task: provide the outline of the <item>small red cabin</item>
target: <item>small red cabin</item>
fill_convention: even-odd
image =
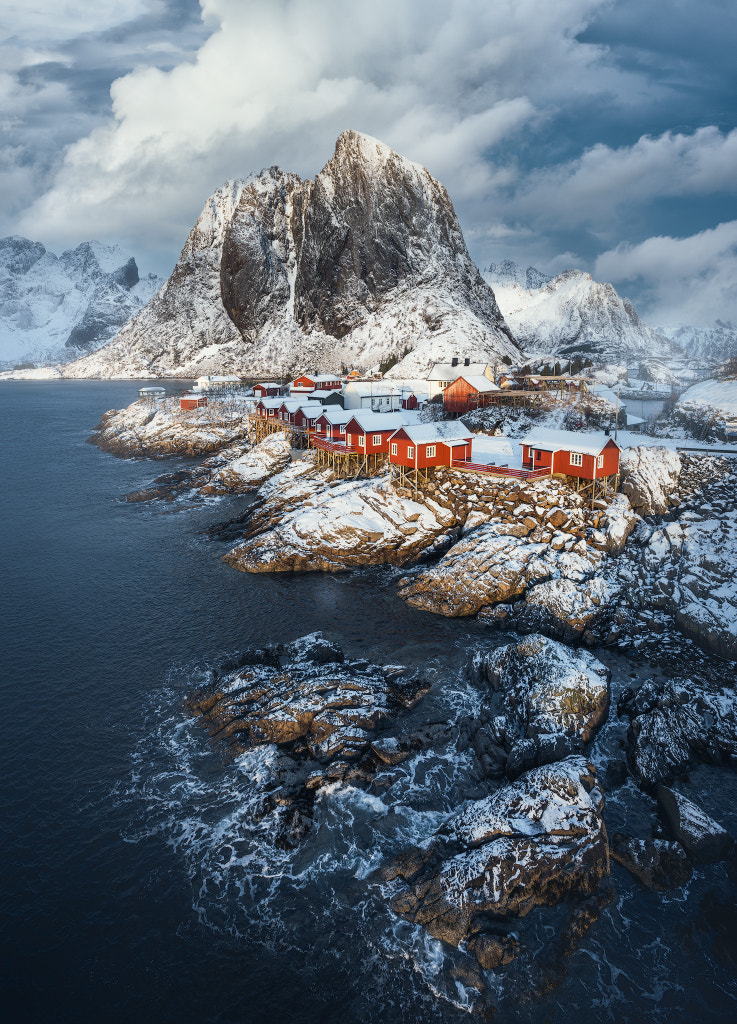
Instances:
[[[346,425],[346,443],[361,452],[368,454],[389,453],[389,439],[400,426],[404,425],[405,421],[400,413],[377,413],[366,411],[356,411]]]
[[[254,396],[258,398],[266,398],[277,397],[280,393],[280,385],[275,382],[262,382],[254,385],[253,390]]]
[[[255,407],[255,411],[257,415],[266,418],[278,418],[278,412],[282,402],[279,398],[271,398],[269,399],[262,399],[258,401]]]
[[[310,430],[314,430],[316,421],[322,410],[322,406],[318,403],[307,403],[299,406],[293,415],[292,421],[294,425],[302,429]]]
[[[345,442],[346,429],[346,422],[354,415],[350,412],[337,407],[330,407],[317,416],[315,423],[315,429],[316,433],[329,440],[336,442]]]
[[[472,434],[461,424],[446,422],[431,424],[400,427],[390,439],[389,446],[390,462],[411,469],[422,469],[434,466],[450,466],[455,461],[467,461],[471,459],[472,445]]]
[[[492,393],[500,391],[497,385],[484,376],[469,375],[459,377],[443,390],[443,404],[445,409],[452,412],[462,413],[487,404]]]
[[[343,388],[343,381],[331,375],[324,375],[303,374],[294,379],[289,386],[290,395],[310,393],[316,390],[331,390]]]
[[[207,397],[198,395],[185,395],[180,398],[180,410],[192,410],[201,407],[207,406]]]
[[[589,480],[593,480],[615,475],[619,472],[619,462],[620,448],[614,439],[605,435],[539,428],[534,430],[522,440],[522,464],[525,469],[548,469],[551,474],[567,475]]]

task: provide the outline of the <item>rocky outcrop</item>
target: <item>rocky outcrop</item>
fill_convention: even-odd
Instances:
[[[678,678],[670,680],[648,680],[638,687],[626,689],[619,698],[618,713],[629,715],[631,722],[628,738],[630,759],[642,784],[650,788],[679,774],[691,763],[704,761],[737,766],[737,696],[732,688],[711,688],[687,678]]]
[[[265,762],[259,782],[263,798],[263,815],[274,812],[283,819],[277,842],[293,847],[309,827],[312,799],[317,788],[329,782],[349,781],[356,786],[368,783],[387,762],[383,753],[381,733],[399,712],[413,705],[424,691],[423,684],[392,667],[385,670],[366,661],[347,661],[341,649],[320,634],[311,634],[284,648],[250,649],[230,660],[188,699],[190,713],[201,718],[213,739],[226,742],[234,756],[254,749],[275,746],[277,754]],[[383,739],[385,749],[392,749],[391,738],[387,737]]]
[[[420,502],[399,495],[386,476],[360,481],[335,481],[317,473],[308,478],[308,471],[288,472],[284,479],[275,478],[266,494],[264,504],[255,510],[250,520],[247,538],[224,556],[227,563],[242,571],[255,572],[319,570],[337,571],[356,566],[376,564],[401,565],[416,560],[422,553],[449,542],[448,532],[458,523],[453,513],[431,500]]]
[[[437,362],[457,356],[458,338],[464,338],[464,352],[478,362],[521,354],[498,308],[494,295],[469,257],[455,212],[445,189],[426,171],[376,140],[354,131],[340,134],[332,157],[312,182],[273,167],[247,179],[227,182],[211,196],[190,235],[170,279],[105,349],[65,370],[71,376],[188,376],[206,372],[273,373],[273,367],[318,366],[338,372],[344,363],[369,367],[411,349],[402,365],[403,376],[416,376]]]
[[[724,828],[712,819],[698,806],[679,793],[661,785],[656,792],[659,807],[671,832],[695,861],[702,863],[709,863],[723,860],[731,853],[734,843],[731,837]]]
[[[682,845],[678,842],[659,839],[640,839],[621,833],[616,833],[612,836],[610,850],[612,858],[648,888],[657,891],[666,891],[682,887],[689,881],[692,873],[691,863]]]
[[[392,909],[400,916],[425,928],[432,936],[457,947],[462,943],[476,954],[481,966],[489,969],[510,961],[516,948],[509,940],[509,922],[524,916],[537,907],[546,907],[593,893],[610,870],[605,827],[601,815],[603,801],[591,767],[583,757],[572,757],[531,771],[482,800],[475,801],[450,818],[425,848],[411,848],[377,873]]]
[[[677,453],[664,448],[637,447],[623,450],[620,459],[621,489],[628,497],[633,508],[641,514],[662,514],[666,512],[673,498],[677,496],[679,476],[681,468],[681,459]]]
[[[135,458],[200,457],[214,453],[248,437],[248,422],[242,411],[225,402],[212,401],[206,407],[184,412],[180,410],[178,398],[158,399],[154,404],[138,401],[120,411],[112,410],[104,415],[88,441],[106,451],[122,457]]]
[[[216,469],[207,484],[201,488],[201,494],[237,494],[246,493],[260,487],[267,479],[280,472],[288,465],[291,459],[290,437],[285,433],[276,433],[271,435],[245,453]]]
[[[563,634],[580,635],[603,610],[602,599],[611,599],[613,592],[602,584],[588,582],[600,566],[606,551],[618,552],[637,520],[621,495],[608,504],[600,500],[594,510],[585,507],[581,497],[558,480],[543,480],[525,483],[477,484],[477,488],[489,488],[493,498],[472,521],[473,526],[436,565],[401,581],[400,596],[411,605],[449,616],[468,616],[526,595],[535,611],[529,621],[556,620]]]

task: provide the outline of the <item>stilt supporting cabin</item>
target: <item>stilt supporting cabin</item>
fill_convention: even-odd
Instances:
[[[382,469],[386,461],[385,453],[366,454],[363,450],[331,441],[313,434],[310,437],[310,447],[315,451],[315,460],[317,465],[330,467],[336,475],[342,478],[357,478],[361,476],[373,476]]]
[[[281,432],[289,434],[291,446],[297,449],[305,449],[309,447],[309,435],[306,429],[276,418],[268,418],[251,413],[248,417],[249,425],[249,439],[252,444],[258,444],[273,433]]]

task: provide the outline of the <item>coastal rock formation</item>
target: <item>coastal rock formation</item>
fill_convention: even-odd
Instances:
[[[178,398],[163,398],[154,404],[138,401],[119,411],[111,410],[105,414],[88,441],[113,454],[124,457],[168,458],[173,456],[198,457],[216,452],[248,436],[248,423],[240,409],[226,402],[210,402],[208,406],[182,413]]]
[[[660,784],[656,792],[659,807],[671,832],[695,861],[702,863],[710,863],[725,859],[730,853],[735,843],[724,828],[712,819],[699,807],[681,794]]]
[[[620,459],[621,491],[627,495],[633,508],[641,514],[662,514],[667,511],[671,499],[677,495],[681,461],[677,453],[664,448],[637,447],[623,450]]]
[[[312,182],[273,167],[247,179],[228,182],[210,197],[188,239],[170,279],[106,348],[64,370],[70,376],[187,376],[208,372],[273,373],[273,367],[317,365],[337,372],[343,364],[371,365],[411,350],[402,363],[402,374],[415,376],[437,362],[457,355],[458,339],[463,338],[464,352],[477,362],[521,355],[490,290],[470,258],[446,189],[425,170],[374,139],[352,130],[339,135],[333,156]]]
[[[313,633],[284,648],[249,649],[226,664],[188,699],[189,711],[202,719],[212,738],[227,742],[232,753],[238,755],[255,748],[277,747],[259,781],[263,798],[263,814],[277,811],[285,820],[278,842],[292,847],[308,827],[313,793],[324,783],[350,780],[352,784],[367,784],[385,764],[379,732],[402,710],[411,707],[424,691],[422,684],[390,667],[386,670],[365,661],[347,661],[340,647]]]
[[[690,879],[692,872],[691,864],[683,847],[679,842],[656,839],[641,839],[616,832],[612,837],[610,850],[612,858],[647,887],[655,891],[666,891],[682,887]]]
[[[407,564],[435,545],[448,544],[448,532],[457,523],[454,515],[431,500],[421,503],[399,495],[385,476],[362,481],[327,481],[325,476],[315,475],[309,482],[305,471],[292,474],[288,469],[284,490],[276,477],[262,507],[256,509],[250,523],[249,537],[226,554],[225,560],[236,569],[252,572],[323,570],[337,571],[356,566],[375,564]]]
[[[527,594],[539,622],[548,617],[558,621],[563,634],[579,634],[593,622],[604,599],[610,599],[613,593],[606,585],[588,581],[598,569],[607,551],[618,552],[637,521],[624,498],[618,496],[609,504],[601,501],[593,511],[585,507],[581,497],[558,480],[504,484],[504,498],[497,492],[496,502],[486,506],[487,522],[478,525],[463,536],[436,565],[401,581],[400,596],[413,606],[450,616],[466,616]],[[550,582],[544,591],[540,585]]]
[[[631,722],[628,738],[630,759],[642,784],[650,788],[679,774],[691,763],[702,761],[737,766],[737,696],[732,688],[711,688],[687,678],[677,678],[670,680],[647,680],[642,685],[625,690],[618,701],[618,713],[629,715]]]
[[[485,798],[469,804],[447,821],[425,848],[411,848],[378,872],[391,908],[402,917],[425,928],[432,936],[455,946],[465,942],[484,968],[492,968],[512,958],[515,948],[508,943],[509,921],[523,917],[535,908],[551,906],[593,893],[610,870],[606,832],[601,814],[603,798],[596,784],[593,770],[583,757],[575,756],[529,772]]]
[[[201,494],[234,494],[245,493],[261,486],[267,479],[280,472],[289,464],[291,457],[290,439],[286,433],[274,433],[248,451],[215,470],[207,484],[200,489]]]

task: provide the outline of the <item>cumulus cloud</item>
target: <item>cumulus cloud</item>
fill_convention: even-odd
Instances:
[[[636,245],[622,244],[601,254],[596,261],[596,273],[601,279],[614,281],[622,286],[635,286],[640,296],[641,310],[651,321],[667,327],[691,324],[698,326],[709,326],[718,318],[737,320],[737,221],[729,221],[686,238],[662,236],[652,237]]]
[[[67,238],[73,227],[89,226],[84,233],[119,237],[132,245],[143,237],[169,251],[181,243],[208,194],[222,181],[274,163],[313,176],[329,156],[336,136],[348,126],[376,135],[441,178],[457,200],[496,194],[516,177],[516,163],[505,150],[507,141],[524,126],[545,117],[544,108],[564,100],[601,55],[601,48],[576,42],[575,36],[606,0],[500,0],[492,5],[484,0],[405,0],[376,0],[370,5],[329,0],[202,0],[203,17],[215,27],[194,58],[168,70],[146,66],[117,79],[111,88],[113,118],[70,146],[50,187],[23,215],[19,226],[31,235],[42,227],[46,238]]]

